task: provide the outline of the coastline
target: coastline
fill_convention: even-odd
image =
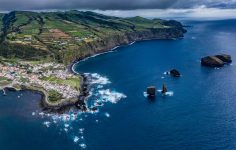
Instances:
[[[145,41],[156,40],[174,40],[181,39],[184,37],[179,37],[177,38],[165,38],[167,39],[153,38],[142,39],[140,40],[130,41],[129,43],[125,44],[121,44],[113,47],[113,48],[96,52],[95,54],[89,55],[86,56],[79,59],[74,60],[71,64],[67,67],[69,71],[70,72],[77,75],[80,75],[81,78],[87,82],[85,82],[81,83],[81,86],[83,90],[80,91],[81,93],[78,99],[78,102],[76,102],[76,106],[82,110],[85,111],[89,108],[86,107],[86,101],[89,95],[89,91],[90,83],[86,81],[89,80],[86,78],[88,78],[85,74],[75,71],[75,65],[77,65],[77,64],[87,60],[91,58],[92,58],[105,54],[113,52],[118,48],[124,46],[128,46],[133,44],[137,42]]]
[[[101,51],[96,51],[95,53],[86,55],[86,56],[80,58],[73,61],[67,67],[68,72],[73,74],[76,75],[80,76],[81,80],[80,84],[80,88],[78,96],[72,99],[62,99],[58,102],[54,103],[49,102],[48,99],[48,94],[46,90],[31,86],[25,86],[21,85],[20,87],[22,88],[14,90],[29,90],[31,91],[40,93],[42,95],[42,99],[40,101],[40,106],[44,112],[45,111],[59,113],[63,112],[73,107],[85,112],[86,111],[90,110],[87,106],[86,102],[89,96],[89,90],[90,84],[88,78],[85,74],[75,71],[75,65],[81,62],[97,56],[113,52],[118,48],[122,46],[126,46],[131,45],[137,42],[151,40],[174,40],[183,38],[184,37],[180,36],[177,38],[144,38],[136,40],[131,40],[128,42],[123,43],[115,45],[113,48],[100,50]],[[13,86],[11,87],[4,87],[7,88],[14,88]]]
[[[87,56],[79,59],[75,60],[67,67],[69,71],[70,72],[77,75],[80,75],[83,81],[81,84],[82,90],[80,91],[81,93],[79,97],[77,102],[76,103],[77,108],[81,109],[83,111],[87,111],[88,109],[86,105],[86,101],[89,96],[89,91],[90,83],[88,82],[88,78],[85,74],[75,71],[74,67],[79,63],[80,63],[89,59],[92,58],[105,54],[113,52],[118,48],[124,46],[129,46],[137,42],[153,40],[174,40],[181,39],[184,37],[180,37],[178,38],[163,39],[155,38],[145,39],[133,41],[129,42],[131,43],[125,44],[121,44],[113,47],[113,48],[106,50],[100,51],[92,55]]]
[[[105,50],[98,51],[94,54],[91,54],[90,56],[90,54],[84,57],[77,59],[76,59],[69,64],[68,66],[68,70],[72,73],[79,75],[80,73],[75,71],[74,68],[75,65],[79,63],[87,60],[91,58],[92,58],[105,54],[113,52],[120,47],[125,46],[129,46],[135,44],[137,42],[147,41],[156,40],[176,40],[181,39],[184,37],[180,37],[176,38],[168,38],[164,39],[160,38],[150,38],[138,40],[128,42],[130,43],[125,44],[121,44],[113,47],[113,48]]]

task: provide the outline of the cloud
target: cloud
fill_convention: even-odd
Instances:
[[[4,11],[5,10],[34,10],[57,9],[89,9],[112,10],[123,10],[146,9],[190,9],[197,8],[201,6],[204,6],[208,8],[225,8],[223,9],[232,8],[236,8],[236,0],[0,0],[0,10]]]
[[[196,8],[184,9],[164,9],[166,10],[160,9],[148,9],[128,10],[94,10],[95,12],[107,15],[115,16],[120,17],[127,17],[140,16],[148,18],[176,18],[176,17],[184,19],[185,18],[190,19],[188,18],[197,19],[222,19],[236,18],[236,9],[229,9],[211,8],[207,8],[203,5]]]

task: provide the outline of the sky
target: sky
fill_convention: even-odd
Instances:
[[[136,15],[147,17],[183,17],[225,17],[236,18],[236,0],[0,0],[0,11],[25,10],[66,10],[70,9],[87,10],[91,10],[109,15],[124,16],[124,17],[131,16],[138,16]]]

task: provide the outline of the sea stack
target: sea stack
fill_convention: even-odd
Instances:
[[[179,71],[175,69],[172,69],[170,72],[170,74],[174,77],[180,77],[181,75]]]
[[[220,59],[214,56],[208,56],[201,59],[201,65],[211,67],[223,67],[224,66],[224,62],[220,60]]]
[[[162,89],[162,94],[164,94],[168,91],[166,85],[164,83]]]
[[[147,88],[147,91],[148,97],[155,97],[156,95],[156,87],[155,86],[151,86]]]
[[[209,67],[223,67],[225,63],[226,64],[231,63],[232,61],[231,56],[226,54],[219,54],[221,55],[209,56],[203,57],[201,60],[201,65]]]

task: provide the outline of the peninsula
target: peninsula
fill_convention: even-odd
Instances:
[[[28,89],[38,91],[42,93],[44,97],[44,108],[57,109],[65,105],[78,104],[84,106],[84,96],[87,94],[82,94],[83,88],[88,89],[83,85],[83,77],[79,75],[75,75],[69,71],[68,67],[75,62],[98,53],[106,52],[117,46],[128,44],[135,41],[154,39],[175,39],[183,37],[186,31],[181,23],[173,20],[168,21],[159,19],[148,19],[140,17],[122,18],[103,15],[88,11],[85,12],[73,10],[64,12],[37,12],[15,11],[4,14],[0,14],[1,21],[0,22],[0,84],[3,87],[11,86],[17,89]]]

